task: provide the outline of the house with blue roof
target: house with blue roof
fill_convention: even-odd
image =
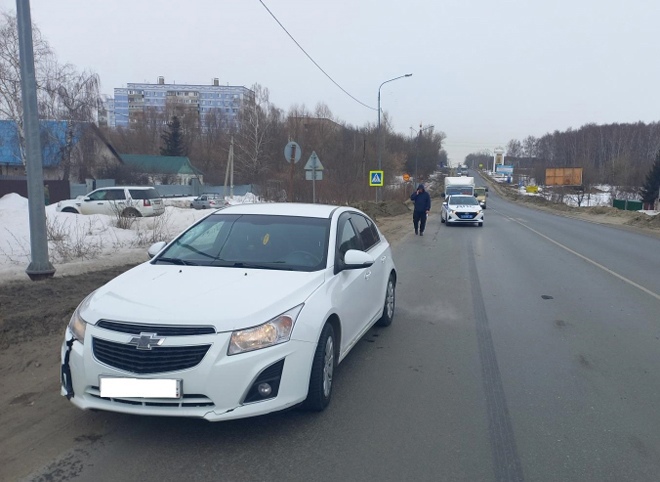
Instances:
[[[119,155],[105,138],[97,126],[92,123],[87,123],[52,120],[39,120],[43,170],[45,180],[61,180],[82,181],[86,178],[95,177],[95,172],[109,165],[123,163]],[[0,176],[12,177],[17,176],[25,176],[26,172],[21,151],[18,128],[14,120],[0,120]],[[81,142],[87,135],[92,142]]]

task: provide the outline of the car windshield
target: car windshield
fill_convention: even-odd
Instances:
[[[477,205],[478,203],[477,199],[475,197],[471,196],[452,196],[449,201],[449,204],[454,205]]]
[[[157,263],[285,270],[296,271],[314,271],[322,269],[326,266],[330,219],[271,215],[213,214],[187,230],[152,262]]]

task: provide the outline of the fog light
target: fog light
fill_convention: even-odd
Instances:
[[[260,383],[257,388],[260,395],[265,398],[269,396],[272,392],[272,388],[270,384],[268,383]]]

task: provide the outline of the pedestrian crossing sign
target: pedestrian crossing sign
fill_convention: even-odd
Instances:
[[[376,170],[378,171],[370,171],[370,178],[369,185],[373,187],[382,187],[384,184],[384,171],[380,170]]]

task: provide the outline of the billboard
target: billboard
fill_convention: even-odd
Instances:
[[[582,176],[583,168],[546,168],[545,181],[545,186],[582,186]]]
[[[499,173],[507,175],[511,175],[513,174],[514,166],[512,165],[496,165],[496,172]]]

